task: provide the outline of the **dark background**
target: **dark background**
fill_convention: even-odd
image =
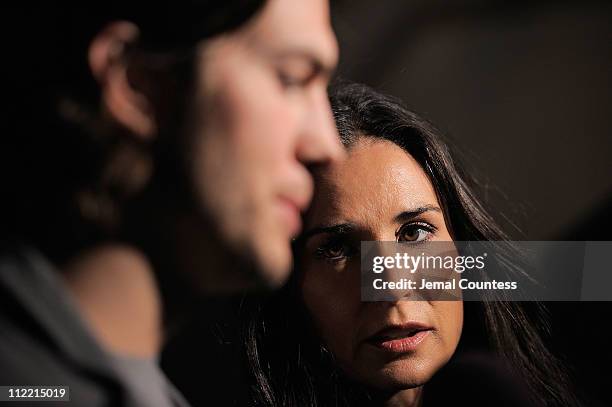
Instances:
[[[612,240],[612,76],[612,2],[581,1],[411,0],[349,0],[332,2],[332,15],[341,50],[340,75],[402,98],[408,106],[440,127],[457,151],[457,156],[478,182],[481,195],[491,212],[516,240]],[[240,360],[235,338],[237,301],[211,300],[204,304],[199,317],[184,334],[172,340],[162,360],[165,369],[194,405],[230,405],[241,396],[244,373],[233,368]],[[607,388],[612,377],[612,303],[549,303],[553,335],[548,344],[565,360],[587,405],[612,406],[612,396]]]

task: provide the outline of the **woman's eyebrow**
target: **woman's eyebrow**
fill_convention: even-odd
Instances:
[[[425,205],[420,207],[404,211],[395,216],[394,221],[399,223],[400,222],[405,222],[414,218],[423,213],[430,211],[441,213],[442,211],[438,206],[432,205]]]
[[[351,232],[355,230],[356,228],[354,224],[348,222],[339,224],[318,226],[310,229],[302,234],[299,240],[305,241],[314,235],[323,233],[328,234],[346,234]]]

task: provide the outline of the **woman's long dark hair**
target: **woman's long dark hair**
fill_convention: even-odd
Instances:
[[[245,341],[249,368],[253,378],[252,389],[253,402],[259,406],[322,406],[363,405],[373,400],[364,385],[353,384],[338,368],[331,353],[322,345],[304,308],[296,285],[300,271],[296,270],[285,288],[265,299],[258,299],[244,308],[250,312],[245,329]],[[364,85],[340,83],[331,92],[331,103],[337,127],[344,146],[349,149],[360,138],[366,137],[391,141],[409,153],[424,169],[437,192],[451,236],[458,241],[499,241],[501,245],[502,260],[509,276],[525,272],[516,261],[518,257],[507,236],[487,213],[466,182],[466,178],[456,166],[442,137],[432,125],[404,107],[400,100],[378,93]],[[560,362],[548,351],[541,337],[544,318],[543,309],[539,303],[513,302],[491,298],[495,301],[465,303],[467,321],[480,321],[482,326],[471,330],[489,339],[489,346],[508,362],[517,376],[526,380],[534,403],[543,406],[565,406],[577,404],[569,389],[569,381]],[[295,246],[296,264],[299,264],[300,245],[299,238]],[[469,334],[464,328],[464,336]]]

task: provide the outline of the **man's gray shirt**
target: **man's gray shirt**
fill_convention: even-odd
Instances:
[[[34,249],[22,248],[0,256],[0,385],[20,385],[69,386],[70,402],[42,403],[46,406],[130,406],[188,407],[188,404],[162,373],[155,361],[122,358],[104,351],[89,332],[60,276],[51,263]]]

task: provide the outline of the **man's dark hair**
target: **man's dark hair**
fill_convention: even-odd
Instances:
[[[2,117],[2,146],[0,150],[0,179],[4,208],[0,217],[0,242],[11,244],[16,241],[37,246],[52,258],[60,259],[78,249],[106,237],[118,222],[117,206],[142,184],[137,175],[139,162],[146,166],[146,157],[152,146],[139,144],[137,138],[120,137],[120,130],[100,118],[100,89],[88,66],[88,49],[93,38],[108,24],[115,21],[129,21],[139,28],[139,37],[131,50],[147,59],[148,68],[169,71],[168,79],[180,82],[175,98],[164,94],[175,113],[181,110],[191,88],[196,45],[208,38],[237,29],[252,19],[263,7],[265,0],[203,0],[183,2],[94,2],[78,6],[67,3],[55,3],[41,7],[7,9],[3,11],[2,34],[5,44],[3,51],[4,79],[3,94],[6,102]],[[78,205],[76,194],[81,194]]]

